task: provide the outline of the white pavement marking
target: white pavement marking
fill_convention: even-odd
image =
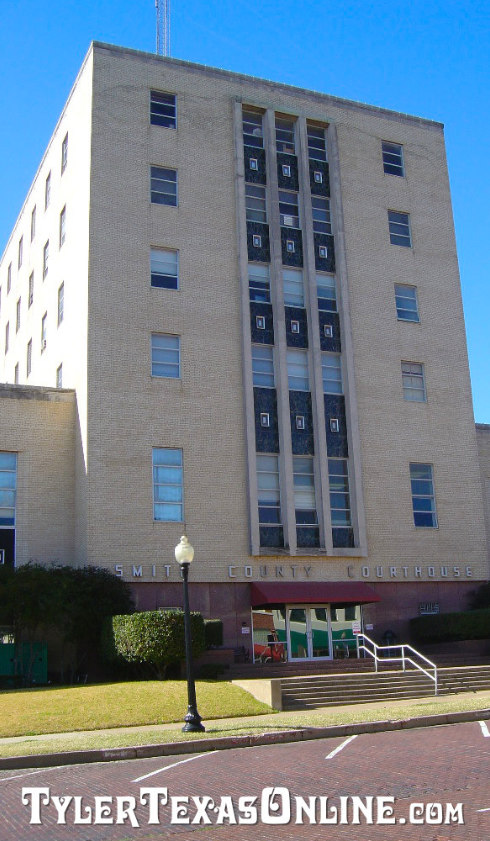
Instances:
[[[136,783],[155,775],[162,772],[177,766],[200,758],[205,757],[218,752],[219,751],[211,751],[198,755],[193,756],[156,770],[133,780],[132,782]]]
[[[358,734],[353,734],[355,735],[350,736],[335,749],[325,757],[327,760],[333,758],[345,747],[352,741],[356,738]]]
[[[480,726],[484,737],[490,738],[490,733],[486,724],[485,721],[479,721]]]
[[[20,779],[32,775],[50,771],[58,770],[64,766],[57,766],[49,768],[45,768],[35,771],[28,772],[24,774],[12,776],[8,777],[0,778],[0,782],[7,782],[16,779]]]

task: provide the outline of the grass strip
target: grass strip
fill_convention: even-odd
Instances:
[[[0,757],[103,748],[122,747],[197,739],[203,740],[215,737],[234,736],[262,733],[305,727],[322,727],[330,725],[401,719],[462,711],[490,708],[490,691],[467,693],[435,699],[425,698],[406,701],[356,705],[301,712],[271,714],[253,718],[206,721],[206,734],[182,734],[180,723],[174,727],[116,731],[112,733],[86,733],[52,736],[13,743],[0,743]]]

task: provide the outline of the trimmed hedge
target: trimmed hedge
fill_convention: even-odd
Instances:
[[[205,645],[206,649],[223,647],[223,624],[221,619],[204,619]]]
[[[164,677],[168,666],[179,663],[185,656],[185,642],[184,615],[182,611],[149,611],[126,615],[112,616],[112,624],[113,652],[128,663],[148,664],[153,667],[159,677]],[[205,649],[204,624],[201,613],[191,612],[191,629],[193,657],[199,656]]]
[[[411,635],[416,643],[428,644],[441,642],[480,639],[490,639],[490,608],[477,610],[416,617],[410,621]]]

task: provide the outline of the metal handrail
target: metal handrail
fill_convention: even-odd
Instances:
[[[378,662],[380,659],[382,663],[393,662],[402,662],[402,671],[406,671],[406,664],[408,663],[434,681],[435,695],[438,695],[438,677],[436,664],[431,661],[421,653],[408,644],[396,644],[380,646],[376,644],[373,640],[363,633],[356,634],[357,655],[359,658],[359,652],[362,650],[374,658],[376,673],[378,670]],[[386,650],[391,651],[398,648],[401,652],[401,656],[390,656],[380,658],[378,652]],[[415,662],[406,652],[410,652],[424,661],[433,670],[433,674],[430,672],[419,663]],[[360,641],[361,636],[363,640],[362,645]],[[371,645],[370,649],[367,644]]]

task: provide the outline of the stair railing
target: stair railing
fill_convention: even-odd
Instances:
[[[408,644],[396,644],[380,646],[365,634],[360,633],[356,635],[357,657],[363,651],[374,659],[375,667],[375,671],[378,672],[378,662],[385,664],[389,662],[401,662],[403,671],[405,671],[408,663],[423,673],[434,682],[435,695],[438,695],[438,676],[436,664],[431,661],[418,651]],[[400,650],[400,656],[382,655],[380,657],[380,652],[387,651],[391,653],[394,650]],[[427,668],[412,658],[415,656],[427,664]]]

